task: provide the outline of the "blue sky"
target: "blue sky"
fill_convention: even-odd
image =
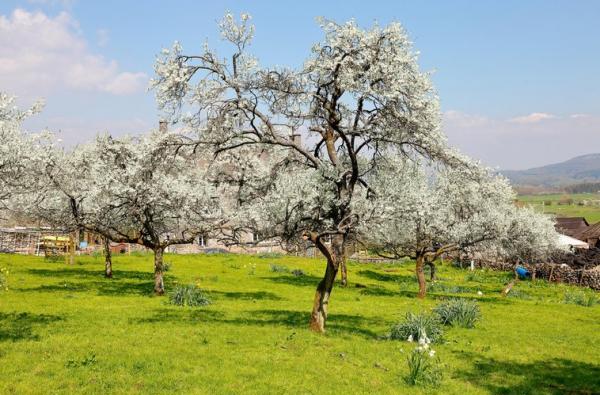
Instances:
[[[403,24],[420,52],[422,69],[435,71],[434,81],[441,99],[445,125],[451,142],[486,163],[505,168],[522,168],[563,160],[575,155],[600,151],[600,7],[597,1],[259,1],[164,1],[5,0],[0,5],[0,88],[16,93],[26,103],[41,95],[47,99],[46,111],[30,123],[31,128],[46,126],[63,132],[66,141],[81,143],[103,129],[114,133],[139,132],[154,126],[159,116],[151,93],[146,92],[155,56],[161,49],[178,39],[188,52],[199,51],[205,38],[213,47],[222,48],[215,22],[227,11],[251,13],[256,27],[256,35],[251,50],[263,64],[301,65],[313,42],[322,38],[314,17],[321,15],[339,21],[355,18],[362,27],[398,21]]]

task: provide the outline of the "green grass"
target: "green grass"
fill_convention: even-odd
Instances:
[[[102,257],[80,257],[72,267],[34,257],[0,255],[0,266],[9,268],[9,291],[0,291],[0,394],[30,394],[114,393],[137,394],[240,394],[291,393],[314,394],[353,393],[527,394],[600,393],[600,374],[598,338],[600,331],[600,306],[586,307],[563,303],[565,293],[574,287],[544,283],[519,282],[514,288],[529,295],[528,299],[499,297],[499,293],[509,274],[494,272],[479,272],[474,277],[446,265],[439,267],[440,283],[447,284],[422,302],[414,298],[417,289],[411,265],[349,264],[349,288],[335,287],[329,307],[328,333],[319,336],[306,329],[315,286],[324,271],[323,261],[292,257],[262,258],[230,255],[166,257],[173,265],[166,277],[167,292],[177,284],[194,284],[206,291],[213,304],[201,307],[180,307],[167,304],[167,297],[152,297],[151,256],[115,256],[113,281],[102,277]],[[385,339],[391,327],[409,312],[428,312],[446,297],[475,298],[483,316],[474,329],[446,328],[443,343],[435,347],[444,367],[444,381],[435,389],[412,388],[403,380],[408,372],[406,358],[415,344]],[[270,264],[288,267],[289,273],[271,271]],[[301,268],[305,275],[296,276],[290,272]],[[452,285],[463,287],[458,294],[452,293]]]
[[[518,200],[530,205],[540,212],[556,214],[557,216],[568,217],[584,217],[591,224],[600,222],[600,206],[580,206],[576,203],[585,200],[600,200],[600,194],[586,193],[580,194],[554,194],[532,195],[519,195]],[[572,205],[558,205],[558,201],[566,196],[574,200]],[[544,201],[550,201],[553,203],[549,206],[543,205]]]

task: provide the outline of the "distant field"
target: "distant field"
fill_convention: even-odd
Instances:
[[[600,221],[600,206],[584,206],[577,204],[580,202],[594,200],[600,200],[600,194],[592,193],[586,193],[582,194],[559,194],[537,195],[519,195],[518,200],[532,206],[538,211],[546,213],[552,213],[562,217],[585,217],[589,223],[595,223]],[[572,199],[574,204],[568,204],[559,205],[559,200]],[[552,203],[549,205],[544,205],[544,201]]]

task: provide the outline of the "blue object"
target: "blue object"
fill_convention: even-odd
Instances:
[[[516,272],[519,277],[521,278],[525,278],[529,276],[530,274],[528,270],[525,268],[520,266],[516,268]]]

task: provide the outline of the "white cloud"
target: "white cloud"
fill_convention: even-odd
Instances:
[[[541,113],[535,112],[537,113],[532,113],[528,115],[516,117],[509,120],[511,122],[525,124],[537,123],[542,121],[556,118],[556,116],[551,114],[545,113]]]
[[[579,114],[574,114],[570,115],[570,118],[576,119],[587,118],[591,117],[591,115],[582,113],[577,113]]]
[[[542,117],[543,122],[513,122],[515,118],[507,119],[498,119],[454,111],[444,114],[443,120],[444,128],[450,143],[469,155],[491,166],[498,166],[503,169],[524,169],[563,161],[579,155],[590,153],[600,153],[600,140],[597,136],[600,131],[600,116],[595,115],[577,116],[564,116]]]
[[[30,12],[17,8],[10,16],[0,15],[0,86],[4,89],[25,97],[47,95],[52,92],[69,90],[105,92],[110,94],[123,95],[143,91],[147,83],[147,75],[139,72],[121,71],[116,61],[107,59],[100,55],[92,53],[80,32],[78,23],[65,11],[51,18],[42,12]]]

